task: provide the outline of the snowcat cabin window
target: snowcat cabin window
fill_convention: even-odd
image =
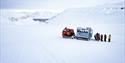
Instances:
[[[90,31],[88,30],[84,30],[84,33],[88,33]]]
[[[67,30],[67,28],[63,28],[65,29],[62,31],[66,32]]]
[[[71,29],[67,29],[68,33],[70,30]]]
[[[81,32],[80,29],[77,29],[77,32]]]
[[[86,33],[88,33],[90,31],[86,29],[82,29],[79,31]]]
[[[62,30],[65,32],[66,30],[67,29]]]

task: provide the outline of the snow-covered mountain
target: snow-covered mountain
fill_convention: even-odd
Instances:
[[[16,23],[20,24],[18,23],[23,24],[35,24],[35,22],[33,22],[33,19],[37,19],[35,18],[40,19],[51,19],[58,15],[61,11],[59,12],[51,11],[53,10],[49,11],[44,9],[42,10],[38,9],[40,10],[31,10],[25,9],[27,10],[21,9],[2,9],[0,10],[1,12],[1,17],[9,20],[6,21],[10,24],[13,22]]]
[[[42,12],[22,12],[18,12],[6,10],[0,10],[1,13],[0,16],[0,63],[124,63],[125,61],[125,41],[124,37],[125,33],[125,18],[124,20],[125,14],[125,9],[119,9],[121,8],[109,10],[111,9],[106,7],[101,6],[101,7],[80,8],[74,8],[68,9],[61,13],[60,13],[55,17],[49,20],[48,19],[48,24],[43,24],[40,22],[36,22],[32,20],[32,18],[41,17]],[[67,27],[65,26],[72,28],[76,31],[76,27],[91,27],[93,30],[93,34],[97,33],[98,32],[102,34],[112,35],[110,44],[109,42],[105,42],[90,40],[90,41],[71,39],[65,39],[61,37],[61,34],[64,27]],[[18,20],[13,22],[8,18],[13,16],[19,18],[19,22]],[[23,16],[24,19],[20,19]],[[112,4],[112,6],[114,5],[116,4]],[[94,37],[91,38],[94,39]]]
[[[119,3],[111,4],[94,7],[84,8],[73,8],[65,10],[65,11],[56,18],[51,22],[56,21],[59,25],[59,23],[61,24],[65,23],[70,24],[78,24],[78,25],[83,23],[84,24],[118,24],[118,23],[120,24],[125,22],[124,18],[125,10],[125,9],[121,9],[121,8],[125,8],[124,3],[122,2]],[[113,19],[108,19],[111,18]]]

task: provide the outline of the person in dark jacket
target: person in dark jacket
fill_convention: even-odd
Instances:
[[[100,34],[98,33],[97,32],[94,36],[95,40],[98,41],[100,40]]]
[[[103,35],[101,33],[101,41],[103,41]]]
[[[97,41],[101,40],[100,39],[100,33],[97,33]]]
[[[112,41],[111,40],[111,33],[108,37],[108,42]]]
[[[104,38],[105,43],[106,42],[107,36],[105,33]]]

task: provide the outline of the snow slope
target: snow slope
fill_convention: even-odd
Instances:
[[[49,23],[47,24],[43,23],[35,22],[30,19],[19,20],[24,22],[14,22],[13,22],[8,19],[9,16],[13,16],[13,12],[11,11],[2,11],[2,9],[1,8],[1,13],[0,18],[1,16],[0,25],[0,49],[1,47],[0,62],[3,63],[124,63],[125,61],[125,51],[125,42],[124,36],[125,34],[125,21],[124,17],[125,17],[124,13],[125,10],[116,9],[112,10],[109,11],[111,12],[106,12],[110,10],[108,9],[107,9],[95,7],[96,8],[82,8],[68,9],[66,10],[56,17],[48,21]],[[99,42],[92,40],[89,41],[72,39],[63,39],[61,36],[61,32],[65,26],[67,26],[75,29],[77,26],[86,27],[92,27],[94,31],[94,35],[97,32],[104,34],[110,34],[112,35],[112,39],[111,43],[107,42]],[[22,15],[20,15],[16,13],[14,14],[20,17]],[[27,25],[26,23],[27,21]]]

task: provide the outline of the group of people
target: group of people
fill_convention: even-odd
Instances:
[[[111,42],[111,34],[108,35],[108,37],[105,33],[104,35],[99,33],[96,33],[94,36],[94,37],[96,41],[101,41],[99,40],[104,41],[106,42],[108,38],[108,42]]]

